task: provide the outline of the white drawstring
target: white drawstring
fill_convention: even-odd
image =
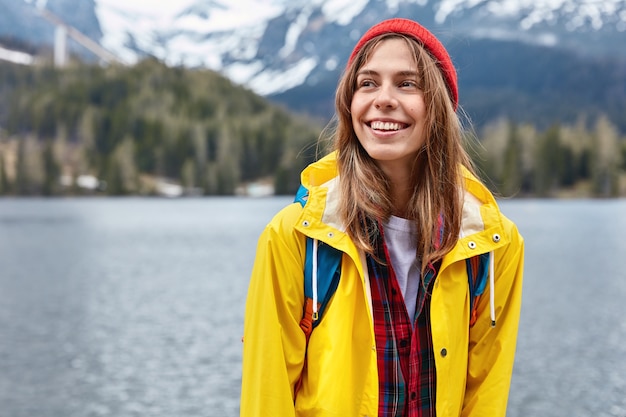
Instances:
[[[495,260],[494,261],[495,256],[494,251],[491,251],[489,256],[490,262],[489,268],[490,290],[490,306],[491,326],[494,327],[496,326],[495,311],[495,274],[494,270]]]
[[[318,306],[317,281],[318,277],[317,264],[318,240],[313,238],[312,269],[312,298],[313,302],[312,311],[312,317],[313,321],[318,321]]]

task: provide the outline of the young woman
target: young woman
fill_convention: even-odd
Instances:
[[[392,18],[369,29],[355,46],[336,92],[337,125],[334,134],[334,152],[305,169],[302,175],[306,203],[287,206],[270,223],[260,237],[247,300],[244,331],[241,416],[381,416],[505,416],[513,364],[521,301],[523,258],[523,240],[513,223],[501,214],[493,196],[473,174],[470,161],[462,145],[463,132],[457,115],[458,97],[456,72],[445,48],[431,33],[414,21]],[[318,245],[329,245],[342,252],[340,281],[319,323],[308,340],[300,326],[304,302],[304,268],[307,237]],[[480,270],[478,281],[487,288],[472,289],[471,266]]]

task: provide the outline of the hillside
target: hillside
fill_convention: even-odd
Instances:
[[[234,194],[237,187],[252,181],[270,179],[278,192],[294,193],[298,184],[300,170],[312,159],[311,150],[318,137],[320,126],[302,117],[297,117],[212,71],[168,67],[155,60],[145,60],[131,67],[112,66],[106,67],[76,64],[61,71],[44,65],[31,67],[0,63],[0,93],[4,99],[0,102],[0,194],[49,195],[81,193],[79,177],[95,179],[92,190],[109,194],[156,194],[159,184],[168,183],[182,186],[186,194]]]

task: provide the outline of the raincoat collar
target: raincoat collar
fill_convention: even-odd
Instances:
[[[296,197],[306,202],[297,227],[306,235],[332,245],[358,258],[357,251],[345,232],[345,228],[340,219],[337,206],[339,189],[338,171],[336,161],[336,152],[332,152],[318,161],[308,166],[301,174],[301,188]],[[468,170],[462,168],[465,181],[462,227],[457,245],[443,260],[442,269],[454,262],[480,254],[490,252],[507,243],[509,238],[505,236],[500,212],[496,200],[486,187]]]

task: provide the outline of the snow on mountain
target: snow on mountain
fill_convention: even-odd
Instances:
[[[465,11],[481,4],[485,5],[486,12],[495,17],[518,20],[520,29],[527,30],[540,23],[553,23],[560,17],[564,18],[567,29],[573,31],[589,24],[593,30],[599,30],[606,24],[616,23],[616,30],[626,31],[626,3],[622,0],[505,0],[494,1],[474,0],[442,0],[436,15],[436,22],[443,23],[451,14],[461,14]]]
[[[129,64],[151,54],[171,65],[208,68],[221,72],[235,82],[245,85],[263,96],[286,91],[340,67],[356,39],[373,23],[383,18],[395,16],[414,17],[438,33],[458,39],[472,36],[521,40],[548,45],[563,43],[568,34],[578,34],[579,38],[570,40],[570,44],[593,50],[608,46],[606,40],[617,34],[626,40],[626,0],[236,0],[182,0],[156,3],[152,0],[95,0],[95,13],[103,36],[99,43]],[[24,0],[28,4],[45,4],[46,0]],[[74,0],[47,0],[51,4]]]
[[[276,69],[267,68],[263,57],[258,55],[259,45],[271,21],[287,13],[295,17],[284,34],[277,56],[279,60],[287,60],[297,47],[298,39],[308,25],[311,14],[320,9],[325,18],[325,24],[334,23],[346,25],[367,6],[368,0],[302,1],[258,0],[222,1],[198,1],[190,0],[170,3],[165,7],[154,8],[154,2],[147,0],[136,0],[128,6],[125,0],[98,0],[96,12],[99,18],[104,36],[102,46],[115,52],[126,62],[135,62],[141,55],[140,51],[149,53],[173,65],[204,66],[221,72],[236,82],[247,85],[260,94],[268,94],[289,89],[302,83],[319,63],[319,57],[310,56]]]

